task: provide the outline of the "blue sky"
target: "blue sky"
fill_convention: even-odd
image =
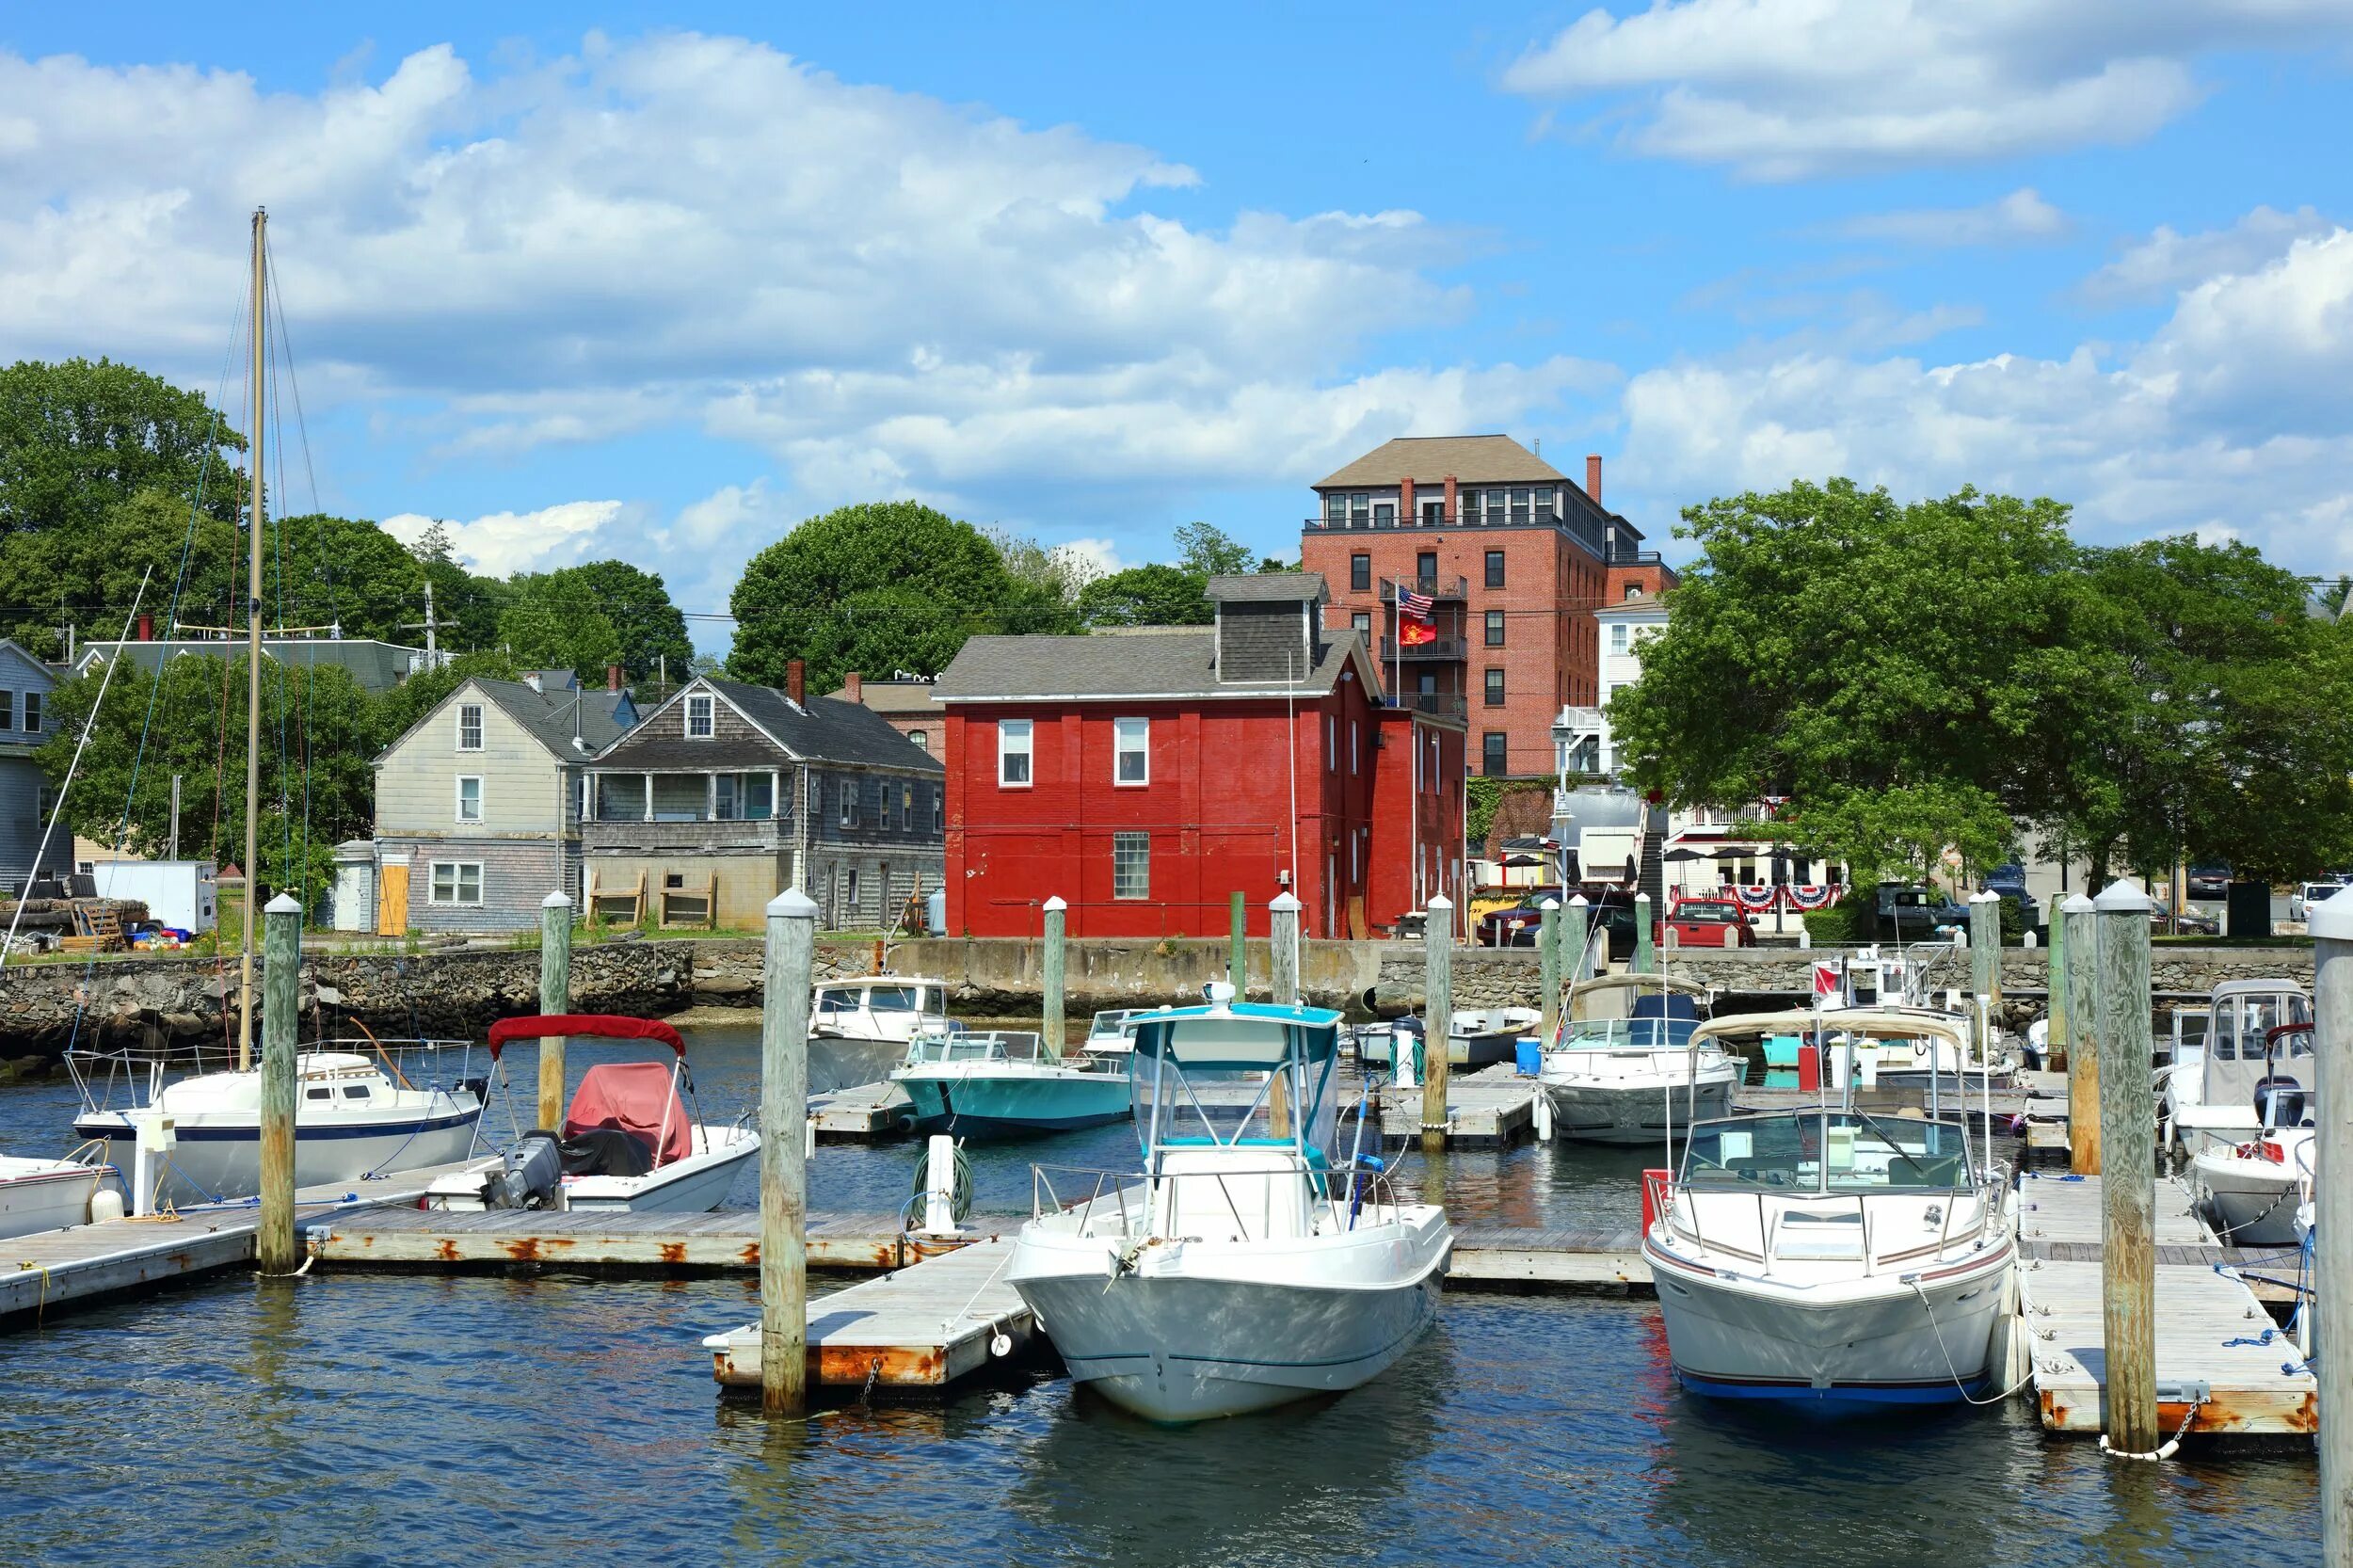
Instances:
[[[445,517],[481,567],[501,571],[617,553],[664,573],[682,606],[721,611],[742,560],[812,512],[846,501],[907,494],[1116,563],[1161,557],[1176,523],[1205,517],[1270,552],[1293,551],[1310,481],[1392,434],[1497,429],[1535,440],[1568,472],[1602,453],[1609,503],[1663,538],[1680,507],[1717,493],[1843,472],[1914,496],[1972,483],[2066,499],[2090,539],[2193,529],[2245,537],[2301,572],[2353,572],[2353,238],[2344,229],[2353,1],[1678,0],[1648,8],[966,8],[778,16],[773,7],[309,8],[212,13],[160,7],[15,8],[0,29],[0,356],[114,355],[212,391],[234,324],[246,209],[267,202],[322,505],[410,528]]]

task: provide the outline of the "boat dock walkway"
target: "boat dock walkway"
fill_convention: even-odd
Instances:
[[[2317,1427],[2316,1384],[2291,1338],[2279,1330],[2249,1284],[2217,1268],[2257,1263],[2258,1256],[2217,1245],[2195,1216],[2186,1189],[2174,1181],[2159,1180],[2155,1239],[2156,1342],[2160,1427],[2169,1434],[2189,1416],[2189,1432],[2249,1435],[2311,1434]],[[2041,1421],[2049,1431],[2088,1434],[2102,1431],[2103,1347],[2102,1178],[2028,1175],[2022,1180],[2019,1213],[2020,1307]]]
[[[1448,1087],[1448,1142],[1457,1147],[1481,1147],[1506,1144],[1533,1130],[1536,1097],[1544,1092],[1535,1079],[1519,1076],[1512,1063],[1497,1063],[1476,1070],[1449,1073]],[[1381,1131],[1385,1139],[1418,1139],[1421,1130],[1422,1091],[1418,1088],[1400,1088],[1384,1081],[1374,1091],[1379,1105]]]
[[[902,1087],[888,1080],[879,1082],[836,1090],[809,1096],[808,1112],[818,1140],[824,1142],[867,1142],[898,1136],[907,1130],[913,1105]]]
[[[258,1201],[192,1207],[163,1217],[134,1217],[0,1240],[0,1328],[35,1325],[65,1307],[95,1299],[154,1287],[252,1261],[259,1217]],[[296,1236],[321,1221],[374,1205],[413,1203],[434,1179],[497,1161],[476,1159],[408,1171],[372,1182],[329,1184],[302,1189],[296,1193]]]
[[[811,1301],[808,1309],[808,1360],[812,1384],[855,1387],[872,1383],[900,1388],[943,1388],[1026,1349],[1036,1334],[1034,1318],[1002,1276],[1014,1245],[1008,1236],[982,1240]],[[759,1388],[761,1374],[760,1336],[757,1323],[706,1337],[703,1343],[712,1353],[714,1378],[722,1386]]]

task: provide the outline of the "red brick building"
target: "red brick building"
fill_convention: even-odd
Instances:
[[[1582,488],[1510,437],[1493,436],[1395,439],[1317,483],[1319,512],[1303,530],[1303,567],[1332,584],[1331,624],[1356,627],[1374,642],[1388,682],[1432,712],[1464,711],[1475,766],[1489,775],[1541,776],[1554,771],[1552,727],[1562,706],[1600,701],[1594,609],[1639,583],[1654,593],[1673,580],[1656,553],[1641,551],[1641,531],[1600,504],[1600,457],[1590,457]],[[1436,600],[1438,638],[1416,647],[1397,646],[1395,599],[1401,587]]]
[[[945,718],[947,925],[952,935],[1034,936],[1046,899],[1064,898],[1072,936],[1217,936],[1228,931],[1230,893],[1243,892],[1251,933],[1265,935],[1268,902],[1288,888],[1303,903],[1303,931],[1313,936],[1380,935],[1441,889],[1460,903],[1465,734],[1458,720],[1390,703],[1363,641],[1325,623],[1325,584],[1310,573],[1213,578],[1216,625],[1053,636],[973,636],[932,689]]]

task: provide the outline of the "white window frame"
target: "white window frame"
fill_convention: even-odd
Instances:
[[[1144,788],[1150,784],[1149,743],[1150,737],[1150,721],[1147,717],[1129,716],[1113,718],[1113,784],[1115,788]],[[1132,755],[1140,760],[1138,776],[1131,778],[1125,776],[1127,760]],[[1129,726],[1140,727],[1140,731],[1131,742],[1128,730]]]
[[[1327,771],[1337,773],[1337,719],[1335,715],[1327,714]]]
[[[477,703],[462,703],[457,706],[456,735],[456,749],[462,753],[482,751],[484,747],[484,705]],[[472,744],[468,744],[469,716],[471,714]]]
[[[1035,776],[1034,748],[1035,733],[1034,721],[1027,719],[1000,719],[997,726],[998,754],[998,784],[1000,789],[1029,789],[1033,786]],[[1016,757],[1021,758],[1023,776],[1017,779],[1009,777],[1009,762]]]
[[[484,863],[478,860],[467,861],[434,861],[430,863],[428,876],[428,904],[479,908],[483,903]],[[465,874],[470,869],[472,874],[473,897],[470,899],[460,896],[464,890]],[[441,872],[445,868],[451,872],[449,898],[441,896]]]
[[[1350,771],[1353,776],[1359,772],[1360,752],[1359,747],[1359,728],[1357,721],[1352,718],[1350,726]]]
[[[928,753],[928,732],[923,729],[915,729],[908,732],[908,739],[916,747]]]
[[[715,699],[708,694],[692,694],[685,699],[682,730],[685,739],[706,741],[715,739]],[[698,733],[696,727],[698,720],[702,727]]]
[[[484,776],[457,776],[454,784],[454,822],[466,824],[478,824],[482,822],[485,801]],[[473,785],[473,813],[468,816],[466,808],[466,786],[470,783]]]
[[[22,695],[21,727],[24,733],[39,733],[43,728],[43,694],[38,690],[26,690]]]
[[[1614,655],[1623,655],[1627,652],[1630,645],[1630,631],[1625,622],[1614,622],[1611,626],[1609,651]]]

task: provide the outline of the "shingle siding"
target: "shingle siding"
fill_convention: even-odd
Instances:
[[[1218,677],[1221,683],[1303,681],[1318,660],[1307,640],[1310,619],[1303,611],[1303,601],[1276,602],[1229,602],[1220,606]]]
[[[577,899],[577,854],[566,846],[562,869],[558,871],[558,844],[552,840],[520,841],[506,840],[443,840],[379,839],[378,847],[382,864],[409,864],[408,929],[421,934],[464,934],[527,930],[538,927],[541,904],[549,892],[561,890]],[[433,866],[437,862],[479,862],[483,867],[480,905],[433,903]]]

